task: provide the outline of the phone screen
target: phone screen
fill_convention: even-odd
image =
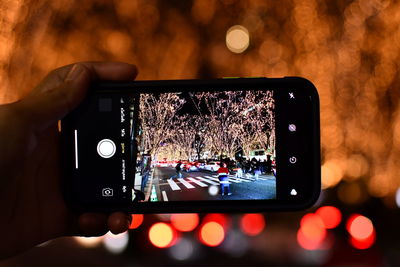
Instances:
[[[193,86],[187,85],[165,86],[161,84],[146,87],[146,83],[128,90],[111,85],[90,95],[79,108],[66,119],[64,125],[68,130],[67,140],[69,154],[68,163],[73,177],[69,184],[70,192],[77,203],[95,208],[117,206],[134,210],[143,207],[160,211],[165,207],[174,207],[174,203],[199,207],[213,205],[224,208],[225,203],[288,203],[310,197],[309,188],[315,180],[306,177],[312,173],[311,161],[313,150],[306,141],[308,132],[312,126],[312,120],[302,115],[312,115],[312,98],[296,89],[287,90],[256,86]],[[288,110],[291,101],[300,109],[293,113]]]

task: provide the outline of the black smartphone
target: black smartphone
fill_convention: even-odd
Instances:
[[[66,116],[61,122],[63,177],[63,187],[68,204],[76,211],[122,211],[134,213],[215,212],[255,212],[279,210],[300,210],[311,206],[317,199],[320,193],[320,155],[319,100],[316,88],[309,80],[296,77],[278,78],[230,78],[210,80],[184,80],[117,82],[100,82],[92,85],[89,94],[79,107]]]

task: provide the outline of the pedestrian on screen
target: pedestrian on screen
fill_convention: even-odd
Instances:
[[[141,167],[141,171],[140,173],[142,177],[141,184],[141,190],[143,193],[145,189],[150,175],[151,173],[151,156],[149,155],[144,155],[142,156]]]
[[[260,169],[260,165],[256,158],[253,158],[251,161],[251,170],[253,175],[256,181],[257,179],[258,181],[258,177],[260,173],[259,167]]]
[[[176,174],[170,177],[170,179],[177,178],[182,178],[182,174],[181,170],[182,170],[181,166],[182,164],[180,160],[175,167],[176,173]]]
[[[267,155],[266,167],[266,171],[265,172],[269,174],[270,173],[272,172],[272,164],[271,155]]]
[[[218,178],[220,182],[220,191],[221,195],[232,195],[231,191],[230,193],[229,175],[229,171],[227,167],[226,163],[221,163],[220,167],[217,172],[218,174]]]
[[[238,160],[236,164],[236,172],[235,177],[238,178],[243,178],[243,171],[242,167],[243,168],[242,164],[240,160]]]

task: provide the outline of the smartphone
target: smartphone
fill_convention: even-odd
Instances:
[[[297,210],[308,208],[317,200],[321,190],[320,157],[319,102],[317,90],[309,80],[297,77],[278,78],[229,78],[210,80],[189,80],[110,82],[101,82],[93,84],[87,97],[79,106],[62,120],[60,129],[62,142],[63,188],[67,203],[75,210],[80,212],[95,211],[105,212],[118,211],[138,213],[213,212],[251,212]]]

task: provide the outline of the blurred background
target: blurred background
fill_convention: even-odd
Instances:
[[[91,265],[106,266],[160,266],[189,265],[232,266],[256,264],[310,266],[400,266],[400,188],[400,111],[399,107],[400,13],[400,2],[370,0],[360,1],[268,1],[210,0],[166,1],[144,0],[73,1],[69,0],[47,1],[1,0],[0,8],[0,103],[8,103],[24,97],[51,69],[78,61],[123,61],[136,64],[140,70],[138,79],[168,79],[209,78],[232,76],[264,76],[268,77],[301,76],[311,80],[319,90],[321,105],[322,178],[323,192],[317,205],[306,212],[253,214],[134,215],[130,231],[117,236],[109,234],[99,238],[63,238],[45,243],[17,257],[1,262],[2,266],[42,265],[75,266]]]

